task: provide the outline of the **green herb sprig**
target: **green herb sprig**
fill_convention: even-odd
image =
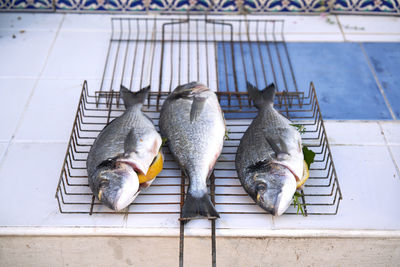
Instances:
[[[162,142],[161,147],[165,145],[168,139],[169,138],[165,137],[163,139],[162,137]]]
[[[229,134],[231,133],[231,130],[227,128],[226,127],[224,139],[226,140],[230,140]]]
[[[299,198],[300,196],[300,199],[303,195],[300,192],[296,191],[293,197],[293,204],[295,209],[297,206],[297,213],[298,215],[300,211],[303,216],[307,216],[306,215],[303,208],[305,205],[304,203],[300,203]]]
[[[308,169],[310,169],[310,166],[314,161],[316,153],[308,148],[309,147],[303,146],[302,150],[303,152],[305,162],[307,163]]]
[[[304,134],[306,130],[304,126],[305,125],[297,124],[289,124],[292,126],[296,128],[300,133],[300,134]]]

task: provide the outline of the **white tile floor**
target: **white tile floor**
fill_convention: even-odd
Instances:
[[[79,100],[83,80],[45,79],[41,79],[38,83],[33,94],[14,140],[27,142],[36,141],[47,142],[45,141],[68,142],[77,108],[73,108]]]
[[[398,176],[400,176],[399,172],[400,164],[400,146],[398,145],[394,146],[393,144],[392,146],[390,146],[391,151],[393,155],[395,163],[397,168],[398,174]]]
[[[385,141],[380,128],[378,122],[341,122],[329,121],[325,123],[325,124],[329,141],[331,145],[385,145]]]
[[[299,42],[297,41],[306,42],[310,41],[315,42],[342,42],[344,39],[341,31],[339,25],[338,20],[336,16],[310,16],[306,17],[302,16],[285,16],[285,26],[284,30],[285,34],[285,40],[289,42]],[[268,18],[278,19],[282,19],[282,16],[268,16]],[[259,16],[249,16],[249,18],[259,18]]]
[[[1,77],[21,77],[34,78],[38,76],[44,66],[49,51],[56,36],[56,32],[53,30],[40,31],[32,30],[27,30],[23,33],[12,30],[0,30],[0,40],[1,44],[0,55],[1,60],[0,63],[0,73]]]
[[[0,141],[9,142],[16,130],[16,128],[26,107],[28,100],[33,89],[35,83],[35,79],[23,78],[0,78],[1,89],[0,92],[0,116],[2,125],[0,133]]]
[[[46,31],[50,30],[55,31],[57,30],[64,15],[62,14],[51,14],[29,13],[2,13],[0,17],[0,30],[4,29],[20,31],[21,30],[27,30]]]
[[[6,215],[0,217],[0,226],[121,226],[133,228],[150,227],[161,229],[178,227],[177,215],[159,216],[130,215],[126,217],[117,215],[64,215],[59,213],[54,195],[75,113],[83,79],[89,79],[89,87],[98,88],[102,75],[110,31],[109,16],[66,14],[24,14],[14,13],[0,15],[0,118],[2,125],[0,132],[0,213]],[[219,229],[255,228],[264,229],[357,229],[400,230],[400,215],[397,203],[400,181],[398,170],[400,162],[400,122],[389,122],[326,121],[326,127],[344,197],[337,216],[285,216],[278,218],[263,215],[255,216],[251,223],[236,215],[224,215],[216,222]],[[377,19],[364,16],[355,18],[344,16],[331,17],[309,16],[277,16],[287,20],[286,41],[342,41],[351,39],[353,35],[366,40],[377,33],[393,41],[398,39],[399,19],[379,18],[378,26],[370,28],[366,22]],[[211,227],[206,220],[187,224],[187,232],[196,233],[196,230]],[[364,28],[365,35],[351,29],[352,24]],[[339,22],[350,27],[340,31]]]
[[[372,24],[363,16],[349,16],[341,15],[343,16],[338,16],[346,41],[363,41],[380,42],[393,41],[400,42],[400,18],[387,16],[388,17],[374,17]]]
[[[110,34],[106,32],[92,32],[70,31],[65,30],[64,26],[60,31],[51,53],[50,52],[48,63],[43,73],[43,78],[81,79],[79,80],[98,78],[96,79],[101,79],[103,72],[105,62],[110,38]],[[60,57],[64,58],[60,63]]]
[[[400,124],[396,122],[380,122],[380,126],[381,125],[388,143],[391,145],[400,145]]]
[[[1,162],[3,157],[8,145],[8,143],[4,142],[0,142],[0,162]]]

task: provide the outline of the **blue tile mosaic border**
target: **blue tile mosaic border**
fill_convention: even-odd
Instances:
[[[244,7],[247,11],[252,12],[325,12],[329,10],[329,6],[331,1],[321,0],[304,0],[300,1],[294,0],[245,0]]]
[[[169,12],[176,13],[197,12],[224,13],[238,13],[242,14],[255,13],[319,13],[323,12],[338,13],[364,14],[368,13],[377,14],[383,14],[400,15],[400,0],[0,0],[0,11],[45,11],[93,12]]]
[[[54,10],[53,0],[0,0],[0,11],[8,10],[17,11],[52,11]]]
[[[89,11],[87,12],[94,11],[105,11],[105,12],[109,11],[113,12],[134,11],[146,11],[145,5],[143,4],[147,1],[139,0],[56,0],[56,10],[65,10]]]
[[[373,12],[393,13],[395,14],[400,12],[400,0],[335,0],[333,6],[333,11],[341,12],[345,13],[346,12],[360,12],[358,13],[368,12],[366,13]]]

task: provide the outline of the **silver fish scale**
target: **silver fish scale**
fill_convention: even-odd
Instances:
[[[124,114],[110,122],[103,130],[96,139],[88,156],[87,163],[89,181],[98,164],[110,158],[113,158],[124,153],[124,147],[126,138],[129,132],[133,129],[135,129],[134,134],[141,138],[145,138],[144,136],[149,133],[150,134],[156,131],[150,119],[143,114],[139,106],[134,106],[127,109]]]
[[[170,100],[167,99],[162,108],[160,120],[160,129],[163,135],[168,137],[169,146],[172,153],[190,180],[189,192],[196,194],[196,192],[203,193],[207,191],[206,181],[222,149],[225,132],[225,124],[221,110],[216,95],[210,91],[200,93],[201,97],[206,97],[205,105],[199,117],[194,121],[190,123],[190,112],[193,100],[189,98],[181,98]]]
[[[249,173],[248,167],[260,162],[270,162],[277,159],[274,151],[268,142],[266,137],[270,138],[281,148],[279,141],[280,138],[287,147],[289,153],[294,155],[298,153],[302,153],[301,148],[301,137],[298,131],[294,127],[290,125],[290,121],[280,114],[271,106],[261,109],[255,119],[254,119],[245,133],[238,148],[236,159],[236,168],[242,183],[245,188],[253,192],[255,189],[255,184],[252,177]]]

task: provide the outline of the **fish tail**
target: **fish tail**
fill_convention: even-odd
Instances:
[[[212,203],[210,198],[208,194],[204,194],[204,195],[200,197],[196,197],[194,196],[190,193],[188,193],[185,199],[185,201],[182,210],[182,216],[181,216],[183,220],[187,220],[203,218],[213,219],[218,218],[220,217],[213,204]]]
[[[121,84],[120,90],[120,94],[124,102],[125,107],[127,108],[135,105],[139,105],[141,106],[144,102],[150,90],[150,86],[148,86],[136,92],[132,92],[122,85]]]
[[[253,101],[255,106],[258,108],[260,108],[267,105],[268,104],[272,105],[273,103],[274,98],[275,94],[275,87],[274,83],[272,83],[265,88],[265,89],[261,91],[249,82],[247,82],[247,89],[250,97]]]

